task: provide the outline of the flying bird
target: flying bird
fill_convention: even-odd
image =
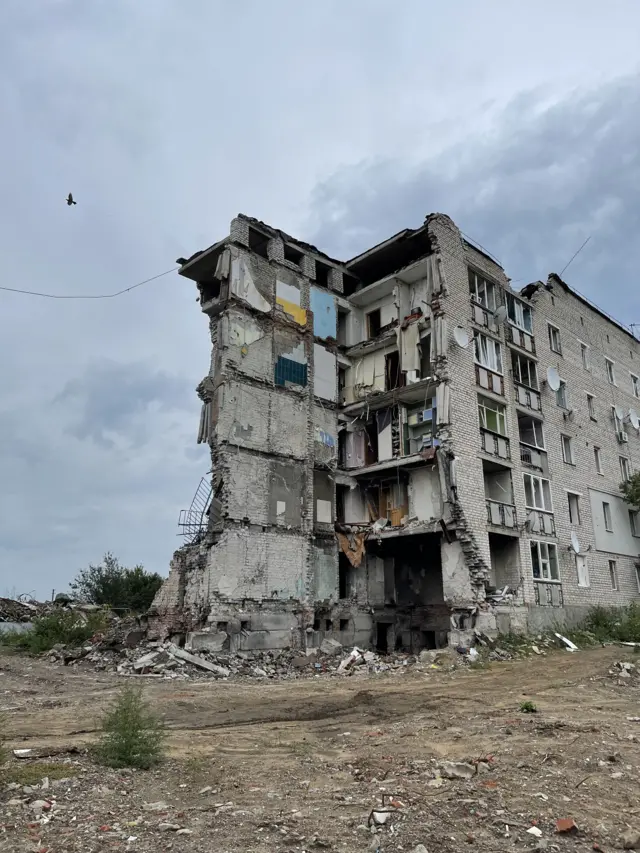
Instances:
[[[72,192],[71,194],[70,192],[66,200],[68,206],[74,205],[78,203],[73,199],[73,197]]]

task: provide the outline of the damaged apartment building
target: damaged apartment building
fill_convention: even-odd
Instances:
[[[180,262],[180,274],[197,284],[201,309],[208,319],[212,345],[211,365],[197,390],[203,404],[198,441],[210,445],[212,466],[184,520],[187,542],[173,557],[170,573],[150,612],[151,631],[187,637],[191,647],[233,651],[317,647],[327,638],[384,651],[412,651],[468,641],[470,632],[523,631],[580,619],[592,604],[626,604],[639,595],[640,519],[623,503],[618,484],[640,466],[640,345],[633,335],[554,276],[515,292],[499,263],[464,237],[447,215],[431,214],[420,228],[404,230],[345,263],[243,214],[232,220],[229,237]]]

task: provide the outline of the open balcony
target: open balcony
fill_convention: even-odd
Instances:
[[[507,338],[508,342],[518,347],[531,354],[535,354],[536,350],[533,335],[530,334],[514,325],[508,324],[506,328]]]
[[[517,383],[514,384],[516,401],[518,404],[535,412],[541,412],[541,398],[539,392],[533,389]]]
[[[475,365],[476,379],[477,386],[504,397],[504,381],[502,375],[476,363]]]
[[[482,461],[483,468],[484,486],[487,515],[487,522],[491,527],[512,530],[517,529],[517,516],[514,502],[511,475],[511,470],[498,463],[487,460]]]
[[[543,534],[549,536],[555,536],[556,532],[554,516],[553,512],[544,510],[527,508],[526,513],[527,529],[529,533],[536,534]]]

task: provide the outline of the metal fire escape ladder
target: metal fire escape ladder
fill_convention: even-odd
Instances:
[[[188,510],[181,510],[179,520],[180,535],[184,538],[186,544],[192,544],[198,541],[207,530],[208,522],[208,513],[210,508],[212,496],[212,485],[211,480],[209,476],[200,478],[201,479]]]

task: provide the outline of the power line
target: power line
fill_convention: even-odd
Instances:
[[[173,272],[177,271],[180,267],[174,267],[161,273],[139,282],[122,290],[109,294],[87,295],[83,294],[63,295],[38,292],[8,287],[0,286],[0,290],[45,298],[56,299],[107,299],[116,297],[133,290],[143,285],[158,279]]]
[[[580,247],[574,254],[569,261],[561,271],[560,276],[561,277],[569,266],[590,240],[592,235],[589,235],[582,245]]]

